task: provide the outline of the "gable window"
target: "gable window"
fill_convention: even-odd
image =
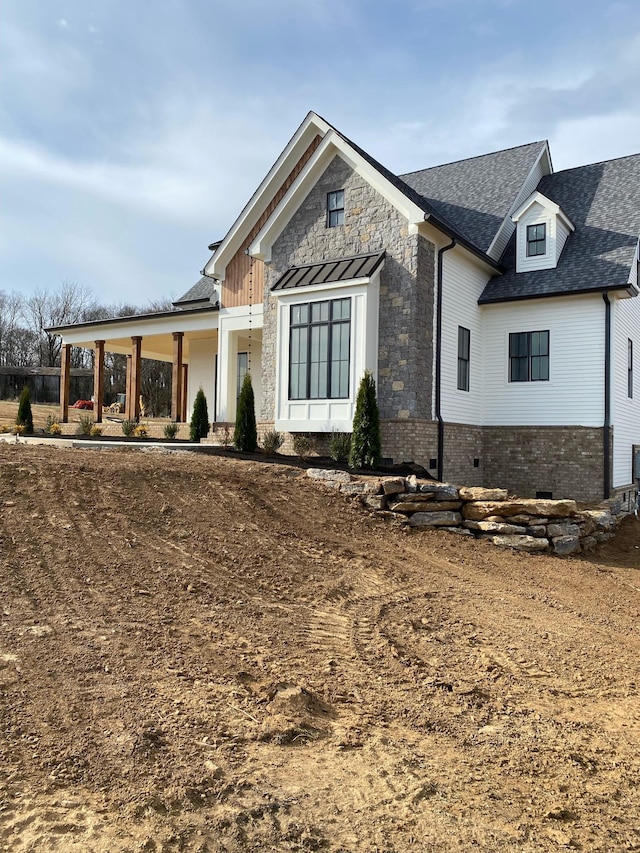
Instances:
[[[327,193],[327,227],[335,227],[344,224],[344,189]]]
[[[470,365],[470,330],[460,326],[458,328],[458,359],[457,382],[457,389],[464,391],[469,391]]]
[[[633,343],[631,339],[628,339],[628,365],[627,370],[628,392],[628,397],[631,398],[633,397]]]
[[[527,247],[526,252],[528,257],[538,256],[546,254],[546,224],[527,225]]]
[[[289,388],[289,400],[315,399],[345,399],[349,397],[349,382],[351,298],[340,299],[292,305],[290,309]]]
[[[544,381],[549,380],[549,331],[535,331],[531,332],[509,333],[509,382]]]

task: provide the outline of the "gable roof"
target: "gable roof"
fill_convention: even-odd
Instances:
[[[202,278],[178,299],[171,304],[177,307],[197,302],[211,301],[215,293],[215,284],[213,280],[206,276],[202,276]]]
[[[480,304],[556,295],[629,288],[631,266],[635,258],[640,230],[640,154],[557,172],[542,178],[538,186],[539,191],[560,206],[576,227],[568,238],[556,268],[516,273],[515,234],[511,239],[501,260],[505,267],[505,274],[490,280],[479,300]]]
[[[500,227],[510,211],[525,181],[539,158],[547,149],[547,141],[539,141],[402,175],[400,179],[422,197],[439,218],[453,223],[455,228],[472,243],[484,252],[488,251]]]

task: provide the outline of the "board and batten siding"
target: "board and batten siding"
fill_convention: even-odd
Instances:
[[[598,294],[495,304],[483,307],[484,342],[483,347],[483,425],[542,425],[555,426],[566,425],[602,427],[604,415],[604,303]],[[548,381],[509,382],[509,333],[545,330],[550,332],[550,377]]]
[[[517,211],[532,194],[536,189],[543,176],[548,173],[542,167],[543,158],[540,157],[531,171],[527,179],[524,183],[500,229],[488,251],[489,256],[497,260],[501,257],[514,230],[515,226],[511,218],[513,212]]]
[[[611,418],[614,429],[612,484],[614,488],[634,483],[632,461],[633,445],[640,445],[640,297],[622,299],[612,297],[612,398],[612,409]],[[628,340],[633,341],[633,398],[628,396]]]
[[[443,259],[442,344],[441,390],[441,412],[446,422],[481,425],[482,421],[483,395],[483,311],[478,305],[478,300],[489,278],[489,274],[468,259],[468,255],[458,248],[444,253]],[[457,387],[458,349],[458,326],[470,329],[470,372],[469,391],[461,391]]]

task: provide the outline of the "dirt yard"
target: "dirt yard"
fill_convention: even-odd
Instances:
[[[296,468],[199,455],[133,450],[66,450],[55,447],[0,444],[0,850],[15,853],[314,851],[371,853],[596,851],[640,850],[640,656],[640,521],[628,519],[616,539],[585,559],[520,555],[441,532],[408,532],[366,514],[358,505],[307,481]]]

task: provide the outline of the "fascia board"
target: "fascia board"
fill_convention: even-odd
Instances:
[[[348,165],[362,176],[377,191],[401,212],[408,220],[410,224],[415,226],[425,220],[425,212],[394,186],[332,129],[325,136],[323,140],[270,217],[249,248],[249,254],[266,262],[271,261],[271,251],[273,244],[318,179],[336,155],[340,155]]]
[[[554,214],[560,217],[571,231],[575,231],[575,227],[569,218],[558,204],[553,201],[543,194],[536,190],[512,215],[512,221],[516,223],[533,204],[537,203]]]
[[[300,126],[241,212],[202,271],[206,274],[223,281],[227,264],[239,249],[246,235],[262,214],[277,191],[296,164],[315,136],[320,135],[325,136],[331,127],[314,112],[310,112]]]

